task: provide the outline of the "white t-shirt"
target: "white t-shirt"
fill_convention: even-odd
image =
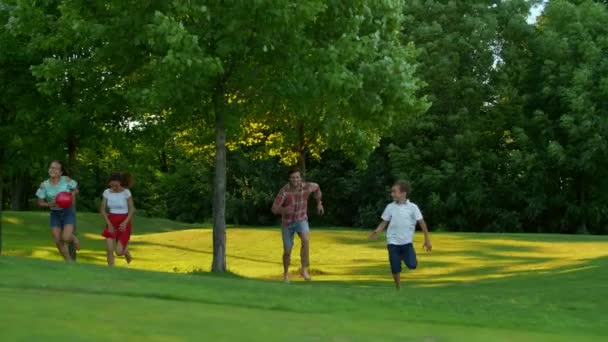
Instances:
[[[389,223],[386,235],[387,239],[387,244],[402,245],[412,243],[417,221],[424,219],[417,205],[408,200],[402,204],[395,202],[388,204],[383,213],[381,219]]]
[[[115,214],[128,214],[129,210],[128,204],[128,200],[131,196],[131,193],[129,189],[125,189],[120,192],[112,192],[111,189],[107,189],[103,192],[103,196],[107,201],[107,206],[110,213]]]

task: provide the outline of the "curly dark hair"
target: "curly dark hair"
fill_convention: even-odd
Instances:
[[[125,172],[114,172],[116,173],[112,173],[108,180],[109,182],[116,181],[120,182],[121,186],[125,188],[130,188],[133,184],[133,179],[129,173]]]

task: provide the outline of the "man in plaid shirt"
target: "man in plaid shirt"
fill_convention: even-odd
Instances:
[[[272,209],[273,213],[282,217],[282,232],[284,251],[283,255],[284,277],[285,282],[289,281],[288,272],[291,259],[291,253],[294,242],[294,236],[296,232],[301,240],[301,275],[306,280],[310,280],[311,278],[308,272],[309,262],[309,243],[310,235],[307,212],[308,196],[314,192],[317,203],[317,211],[320,216],[325,212],[321,200],[322,194],[318,184],[310,182],[303,182],[300,170],[293,170],[289,172],[289,183],[284,186],[279,192],[274,202]]]

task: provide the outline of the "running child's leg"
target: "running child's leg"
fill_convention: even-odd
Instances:
[[[106,238],[106,246],[107,262],[109,266],[114,266],[115,262],[114,251],[114,241],[116,241],[112,238]]]
[[[403,246],[390,244],[387,246],[389,255],[389,259],[391,270],[392,275],[395,283],[396,289],[399,290],[400,288],[400,275],[402,268],[401,262],[403,258],[402,255]]]
[[[132,257],[128,248],[129,247],[125,247],[124,251],[124,255],[126,260],[128,264],[130,264],[132,260]]]
[[[67,245],[66,246],[62,240],[62,231],[60,227],[52,227],[51,229],[52,231],[53,239],[59,251],[62,256],[66,261],[70,260],[69,251]]]
[[[75,235],[76,214],[74,208],[75,207],[70,207],[63,210],[62,217],[63,221],[63,225],[62,238],[66,244],[73,243],[75,249],[80,251],[80,243],[79,239]]]
[[[400,290],[400,273],[394,273],[392,274],[394,281],[395,285],[397,290]]]
[[[130,253],[128,249],[128,244],[130,239],[131,231],[131,226],[130,221],[125,229],[126,230],[120,230],[116,231],[116,237],[117,241],[116,246],[116,251],[117,255],[126,257],[125,258],[128,264],[132,259]]]
[[[124,251],[125,249],[120,241],[117,241],[116,246],[116,253],[118,256],[122,256],[124,255]]]
[[[417,268],[417,259],[416,255],[415,250],[412,243],[410,243],[405,245],[403,258],[404,256],[404,261],[409,270],[413,270]]]
[[[71,261],[71,257],[69,253],[69,249],[67,245],[71,242],[74,243],[74,247],[78,250],[80,249],[80,242],[78,238],[74,235],[74,225],[72,224],[66,224],[63,226],[62,235],[62,240],[63,240],[66,247],[66,250],[68,250],[68,255]]]
[[[128,249],[128,246],[123,246],[123,242],[119,241],[118,241],[116,245],[116,254],[120,256],[125,256],[127,263],[130,263],[132,259],[131,255]]]

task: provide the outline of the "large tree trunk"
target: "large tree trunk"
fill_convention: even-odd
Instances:
[[[10,199],[11,201],[11,210],[17,211],[22,209],[23,200],[24,184],[25,183],[23,175],[18,175],[13,177],[12,187]]]
[[[68,157],[68,169],[70,176],[74,177],[78,174],[77,160],[78,138],[77,136],[73,135],[69,136],[67,141]]]
[[[587,214],[586,201],[586,194],[585,179],[584,175],[579,175],[577,181],[576,179],[577,189],[578,205],[580,209],[581,214],[578,225],[576,233],[588,234]]]
[[[213,259],[211,268],[212,272],[226,272],[226,225],[225,221],[226,191],[226,133],[224,111],[219,108],[220,106],[217,99],[215,106],[216,152],[215,165],[214,186],[213,209]]]
[[[166,173],[169,171],[167,153],[166,155],[166,151],[164,148],[160,151],[159,155],[160,169],[161,172]]]
[[[298,165],[301,175],[305,177],[306,171],[306,148],[305,127],[303,121],[300,121],[297,128],[298,132]]]
[[[76,177],[78,172],[77,161],[78,137],[72,134],[67,141],[68,153],[68,157],[69,173],[70,177]],[[69,243],[68,246],[70,256],[72,260],[76,261],[77,257],[76,249],[73,243]],[[74,234],[76,234],[77,228],[77,224],[74,228]],[[76,207],[77,202],[74,198],[74,207]]]

